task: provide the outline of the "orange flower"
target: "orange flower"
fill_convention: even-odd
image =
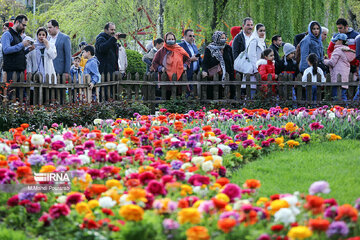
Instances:
[[[224,209],[228,203],[225,201],[220,199],[214,198],[210,199],[214,202],[213,203],[217,209]]]
[[[56,167],[52,165],[44,165],[46,166],[42,166],[40,170],[40,173],[50,173],[56,170]]]
[[[139,186],[140,185],[140,181],[137,179],[130,179],[126,181],[125,185],[130,188],[133,187]]]
[[[30,124],[24,123],[20,125],[22,127],[20,128],[26,129],[30,126],[28,125]]]
[[[178,213],[178,220],[180,224],[189,223],[197,224],[198,223],[201,221],[201,215],[197,208],[191,207],[187,208],[185,208],[181,209]]]
[[[127,137],[134,135],[134,130],[130,128],[125,128],[123,132],[124,136]]]
[[[105,185],[99,184],[92,184],[90,188],[91,192],[97,195],[99,195],[104,192],[107,191],[107,187]]]
[[[339,221],[339,220],[348,218],[352,220],[350,221],[356,222],[358,218],[358,211],[353,207],[349,204],[345,204],[341,206],[339,206],[337,212],[338,210],[338,214],[335,219],[335,220]]]
[[[314,231],[326,231],[328,228],[330,224],[330,222],[328,220],[320,218],[316,218],[318,219],[310,219],[309,222],[309,227]]]
[[[26,166],[20,166],[22,167],[18,167],[16,173],[17,173],[17,177],[20,178],[27,176],[32,174],[32,171],[30,167]]]
[[[168,160],[173,160],[177,159],[177,156],[179,152],[178,150],[171,150],[167,152],[166,155],[165,159]]]
[[[217,183],[221,185],[221,186],[225,186],[226,184],[230,183],[230,180],[224,177],[217,179],[216,182]]]
[[[202,130],[206,132],[208,132],[212,131],[212,127],[208,125],[203,127],[202,126]]]
[[[244,222],[244,225],[247,226],[252,225],[256,223],[258,219],[257,218],[257,212],[255,210],[251,210],[249,213],[245,213],[245,211],[240,217],[240,222]]]
[[[254,189],[260,188],[261,184],[259,180],[253,179],[248,179],[247,181],[246,179],[245,185],[247,188]]]
[[[210,236],[206,227],[200,226],[196,226],[189,228],[186,232],[187,240],[206,240],[210,239]]]
[[[183,129],[183,123],[179,121],[178,121],[174,123],[174,127],[176,131],[182,131]]]
[[[135,201],[139,200],[145,202],[147,202],[146,193],[147,192],[143,189],[137,188],[131,188],[128,193],[128,195],[127,200],[130,201]]]
[[[236,220],[232,218],[225,218],[223,219],[219,219],[217,224],[219,229],[226,233],[230,232],[232,229],[232,228],[236,226]]]
[[[6,160],[2,160],[1,162],[0,160],[0,168],[5,168],[9,165],[8,164]]]
[[[323,212],[324,208],[324,199],[320,197],[313,195],[307,195],[306,198],[307,203],[304,206],[304,208],[311,210],[313,214],[318,214]]]

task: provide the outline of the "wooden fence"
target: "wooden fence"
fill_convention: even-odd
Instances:
[[[175,74],[170,82],[166,74],[155,73],[144,75],[141,79],[139,74],[128,74],[126,79],[122,79],[122,75],[117,73],[102,75],[101,83],[95,85],[94,90],[89,88],[90,78],[87,74],[84,78],[84,83],[67,83],[65,76],[57,76],[57,83],[47,75],[45,80],[40,74],[33,75],[27,73],[26,80],[23,73],[19,76],[13,75],[12,81],[0,83],[1,99],[3,104],[16,101],[23,104],[34,105],[63,104],[94,101],[103,102],[111,99],[116,100],[139,101],[152,105],[159,104],[181,95],[187,95],[191,89],[190,97],[184,97],[183,101],[198,101],[203,104],[210,103],[241,103],[255,101],[271,101],[277,104],[292,103],[301,106],[327,104],[350,104],[360,83],[354,81],[354,76],[350,75],[349,83],[342,83],[340,74],[335,84],[331,82],[330,74],[326,75],[326,82],[321,82],[320,75],[317,82],[311,82],[311,76],[309,75],[306,82],[302,82],[300,73],[295,79],[292,74],[280,75],[278,81],[272,81],[270,75],[267,81],[262,81],[259,74],[255,74],[256,82],[250,82],[250,75],[245,76],[246,81],[242,81],[241,75],[237,74],[234,81],[230,81],[227,73],[225,80],[221,82],[221,76],[216,75],[212,78],[202,78],[200,74],[192,76],[194,81],[188,81],[185,73],[177,82]],[[341,98],[341,89],[344,85],[348,86],[347,96],[350,101],[344,102]],[[311,101],[312,86],[317,86],[317,101]],[[257,85],[257,94],[252,100],[250,97],[251,85]],[[264,96],[259,89],[266,84],[270,93]],[[276,85],[277,93],[275,97],[270,90],[272,85]],[[332,98],[332,87],[337,89],[337,99]]]

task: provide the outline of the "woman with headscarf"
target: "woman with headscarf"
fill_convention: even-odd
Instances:
[[[232,53],[232,48],[228,45],[226,43],[227,38],[225,33],[221,31],[216,31],[212,37],[212,42],[206,47],[204,55],[202,70],[203,70],[202,75],[204,77],[208,76],[212,76],[216,73],[221,73],[221,80],[224,81],[225,79],[225,74],[228,73],[229,75],[230,81],[234,80],[234,61]]]
[[[31,55],[32,57],[27,59],[29,60],[27,61],[32,62],[31,66],[33,66],[31,71],[33,74],[37,73],[41,73],[44,83],[46,79],[46,75],[49,75],[49,83],[52,83],[52,77],[53,75],[55,85],[57,82],[56,74],[52,60],[56,58],[57,54],[56,48],[54,44],[49,42],[47,39],[48,34],[45,28],[42,27],[38,29],[36,34],[35,49]]]
[[[177,76],[177,80],[179,80],[182,74],[190,65],[190,58],[187,52],[180,46],[176,42],[176,38],[174,33],[170,32],[165,34],[165,41],[164,45],[155,55],[152,64],[152,69],[158,72],[166,72],[171,82],[174,72]]]
[[[299,70],[303,73],[309,66],[307,61],[307,57],[312,53],[316,54],[317,57],[319,62],[319,67],[322,67],[324,58],[324,53],[321,35],[322,35],[322,29],[319,23],[315,21],[313,21],[309,23],[308,28],[308,35],[301,40],[300,45],[300,59]]]
[[[259,23],[255,26],[255,30],[252,34],[250,38],[249,43],[247,47],[248,56],[252,66],[252,72],[251,70],[249,74],[251,74],[250,79],[251,83],[256,81],[254,74],[258,73],[258,69],[256,64],[259,59],[261,59],[261,53],[267,48],[265,43],[266,33],[265,27],[263,24]],[[256,91],[256,85],[251,85],[251,98],[255,97]],[[243,79],[243,81],[246,81],[246,74],[244,74]],[[246,88],[246,85],[242,85],[242,88]]]

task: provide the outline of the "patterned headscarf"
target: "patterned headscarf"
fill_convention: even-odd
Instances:
[[[217,31],[213,34],[212,38],[213,42],[208,45],[207,47],[210,51],[211,52],[211,56],[216,58],[220,63],[220,65],[222,69],[223,74],[222,77],[222,81],[224,81],[226,72],[225,63],[223,58],[223,54],[221,52],[222,49],[224,49],[225,45],[221,45],[220,40],[222,35],[225,34],[226,37],[226,35],[224,32],[220,31]]]

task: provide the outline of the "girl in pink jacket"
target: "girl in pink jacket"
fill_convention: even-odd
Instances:
[[[346,44],[347,36],[346,34],[341,33],[336,35],[335,35],[331,41],[335,44],[335,48],[332,54],[330,59],[324,60],[324,63],[330,67],[331,82],[337,82],[337,77],[340,73],[342,82],[349,82],[350,66],[350,62],[354,60],[356,55],[354,50],[350,49]],[[343,84],[341,87],[342,100],[347,101],[347,95],[346,97],[348,86]],[[337,96],[337,87],[334,86],[332,89],[332,95],[335,100]]]

